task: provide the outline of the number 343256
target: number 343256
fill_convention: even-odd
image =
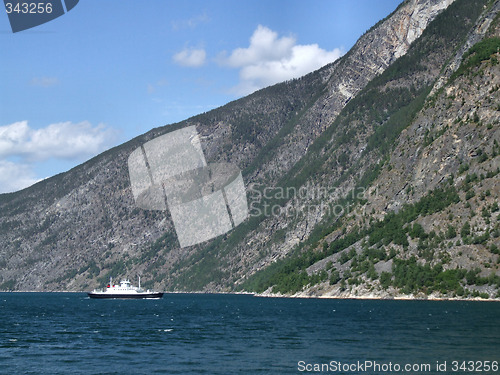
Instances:
[[[52,13],[52,3],[49,2],[45,3],[41,3],[32,2],[28,3],[5,3],[6,11],[9,15],[11,13],[26,14],[33,14]]]

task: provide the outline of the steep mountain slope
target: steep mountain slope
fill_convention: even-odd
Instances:
[[[345,211],[342,198],[354,188],[366,188],[387,156],[388,150],[402,129],[408,126],[420,107],[443,66],[459,47],[474,24],[469,17],[477,18],[483,9],[482,4],[467,2],[455,2],[432,23],[420,38],[413,44],[407,54],[398,60],[381,75],[375,79],[356,97],[350,101],[342,112],[308,148],[308,153],[298,162],[273,186],[257,179],[249,188],[249,199],[253,208],[254,217],[231,233],[228,238],[215,241],[213,245],[175,265],[177,269],[185,269],[175,285],[178,289],[185,285],[194,289],[201,288],[212,280],[211,276],[216,269],[218,279],[227,280],[223,287],[230,288],[244,280],[249,274],[262,269],[264,275],[271,275],[282,265],[292,280],[284,281],[294,283],[297,269],[288,263],[295,255],[313,246],[321,237]],[[275,279],[271,278],[267,284],[260,278],[257,289],[254,279],[244,284],[246,289],[262,291],[262,285],[273,285]],[[286,261],[273,264],[274,260],[286,257]]]
[[[257,274],[245,284],[246,288],[261,291],[271,287],[268,291],[303,295],[358,296],[394,297],[403,294],[420,297],[435,296],[461,296],[500,297],[499,245],[500,239],[498,199],[499,195],[500,150],[499,73],[498,62],[500,47],[498,24],[500,5],[497,1],[480,19],[468,36],[465,45],[473,46],[467,52],[461,47],[456,55],[463,60],[459,70],[454,57],[442,75],[448,79],[438,79],[431,94],[424,100],[416,93],[407,106],[421,109],[414,116],[402,107],[365,138],[358,128],[354,143],[361,142],[362,155],[354,170],[359,170],[367,160],[367,150],[378,150],[380,163],[374,169],[375,173],[367,173],[358,182],[347,200],[347,213],[332,226],[330,218],[306,251],[294,255]],[[355,99],[367,103],[372,89],[381,94],[393,85],[391,68]],[[352,107],[353,118],[344,110],[350,128],[357,119],[367,119],[360,103]],[[327,155],[325,163],[317,168],[322,171],[335,160]],[[384,108],[384,99],[379,99],[376,106]],[[336,150],[325,145],[324,152]],[[357,151],[351,144],[349,150],[351,154]],[[405,78],[419,73],[417,69]],[[420,41],[425,42],[425,33]],[[406,57],[411,58],[411,49]],[[368,105],[370,111],[376,110]]]
[[[474,84],[451,90],[444,70],[440,82],[445,86],[430,99],[426,97],[445,66],[462,47],[469,31],[476,30],[476,41],[482,39],[494,13],[491,1],[411,0],[403,3],[393,14],[366,33],[342,59],[302,78],[268,88],[215,110],[177,124],[155,129],[72,170],[17,193],[0,195],[0,289],[24,289],[43,290],[60,288],[79,290],[96,286],[111,277],[141,274],[150,279],[144,285],[179,290],[233,290],[237,288],[261,291],[274,287],[277,292],[296,293],[306,287],[311,294],[354,293],[345,286],[355,277],[360,294],[367,292],[366,272],[352,276],[352,259],[341,264],[331,257],[330,251],[341,249],[337,257],[351,249],[341,245],[353,240],[361,253],[363,239],[372,234],[360,232],[390,211],[425,198],[436,187],[448,180],[457,163],[451,161],[439,170],[429,161],[436,151],[453,152],[437,145],[450,134],[465,143],[460,155],[477,144],[468,138],[479,139],[476,129],[456,134],[442,125],[460,116],[453,105],[439,111],[444,95],[459,97],[474,108],[480,108]],[[180,250],[168,212],[142,210],[135,207],[131,193],[126,160],[133,150],[150,139],[187,125],[196,125],[208,161],[228,161],[243,168],[252,216],[229,234],[203,244]],[[495,111],[474,111],[473,119],[485,123],[483,154],[492,159],[483,161],[469,185],[492,183],[496,149],[487,142],[498,137]],[[433,226],[421,218],[404,223],[407,227],[421,224],[429,247],[442,246],[428,243]],[[409,243],[394,246],[401,260],[417,251],[410,237]],[[438,121],[421,125],[429,133],[411,132],[418,120],[440,116]],[[490,202],[490,232],[495,230],[491,223],[495,191],[492,186],[482,202]],[[385,260],[372,265],[378,271],[392,272],[392,262]],[[468,253],[454,239],[451,255]],[[469,248],[480,249],[494,244],[490,238]],[[470,208],[453,201],[456,207],[454,217]],[[471,243],[483,233],[474,227],[469,235]],[[365,189],[351,200],[345,195],[353,189]],[[453,186],[460,191],[463,176],[454,178]],[[410,158],[411,153],[425,145],[427,151]],[[476,170],[473,162],[463,157],[471,172]],[[400,293],[391,277],[392,294]],[[485,78],[483,84],[492,90],[491,82]],[[495,66],[482,70],[493,75]],[[499,97],[491,96],[494,109]],[[457,82],[466,78],[460,76],[452,78]],[[480,170],[486,175],[481,182]],[[430,179],[435,169],[437,178]],[[364,212],[354,216],[348,212]],[[345,273],[349,265],[351,276]]]

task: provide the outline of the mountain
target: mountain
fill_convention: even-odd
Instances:
[[[142,275],[144,286],[177,291],[242,291],[303,296],[425,297],[500,298],[498,176],[500,166],[499,35],[500,0],[407,0],[390,15],[366,32],[349,52],[339,60],[301,78],[281,83],[180,123],[154,129],[75,168],[19,192],[0,195],[0,290],[82,290],[95,287],[113,277]],[[230,162],[242,169],[251,216],[230,232],[202,244],[180,248],[169,212],[136,208],[130,185],[127,162],[130,153],[149,140],[187,126],[195,126],[201,136],[203,151],[208,162]]]

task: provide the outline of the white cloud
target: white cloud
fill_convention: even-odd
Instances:
[[[295,37],[278,37],[277,33],[266,27],[259,25],[250,38],[250,45],[246,48],[237,48],[228,56],[224,53],[219,56],[219,62],[224,65],[240,69],[240,83],[233,90],[242,96],[264,87],[290,79],[302,76],[336,60],[343,55],[343,51],[338,48],[331,51],[327,51],[321,48],[317,44],[303,45],[297,45]]]
[[[247,48],[236,48],[227,59],[226,62],[229,66],[236,67],[241,67],[259,63],[265,61],[276,61],[290,56],[292,47],[293,47],[296,41],[294,37],[286,37],[278,38],[278,34],[266,27],[259,25],[250,38],[250,46]]]
[[[0,193],[4,193],[13,192],[24,188],[30,186],[38,181],[35,177],[32,167],[26,164],[19,163],[15,163],[10,161],[0,160]]]
[[[77,163],[96,155],[108,148],[115,142],[118,136],[118,132],[103,125],[92,126],[89,122],[85,121],[80,123],[64,122],[51,124],[44,128],[34,129],[29,126],[27,121],[21,121],[0,127],[0,193],[16,191],[29,186],[41,180],[43,176],[37,176],[36,171],[42,168],[51,170],[50,174],[60,172],[60,170],[54,171],[53,165],[68,163]]]
[[[51,124],[44,128],[38,129],[34,129],[29,126],[27,120],[0,127],[0,157],[5,157],[18,156],[28,160],[34,160],[39,161],[51,158],[66,159],[74,159],[76,160],[95,155],[109,147],[114,140],[117,134],[115,130],[110,129],[101,124],[94,127],[87,121],[79,123],[64,122]]]
[[[48,87],[56,85],[59,83],[59,79],[55,77],[34,77],[30,82],[31,85],[35,86],[44,87]]]
[[[185,48],[185,49],[175,54],[173,57],[174,62],[182,66],[189,67],[197,67],[201,66],[205,63],[206,57],[206,53],[204,49]]]

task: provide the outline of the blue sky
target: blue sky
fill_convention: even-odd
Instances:
[[[159,0],[81,0],[73,10],[52,21],[34,28],[12,34],[6,12],[0,18],[0,193],[19,190],[39,180],[67,170],[111,147],[122,143],[155,127],[177,122],[225,104],[260,88],[310,72],[346,53],[365,31],[396,8],[401,0],[252,0],[193,0],[181,1]]]

